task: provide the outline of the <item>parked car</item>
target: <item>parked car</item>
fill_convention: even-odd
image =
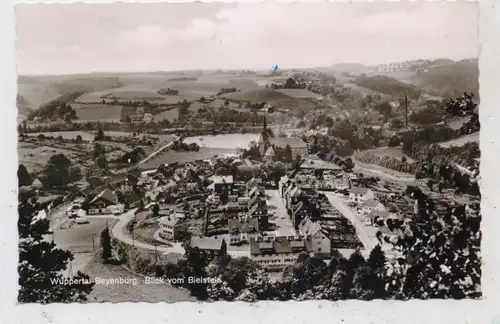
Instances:
[[[75,219],[75,223],[78,224],[89,224],[90,222],[88,218],[82,217],[78,217]]]

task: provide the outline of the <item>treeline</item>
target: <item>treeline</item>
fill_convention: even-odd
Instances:
[[[390,137],[387,144],[390,147],[395,147],[403,144],[403,151],[410,147],[415,143],[419,142],[427,144],[437,143],[451,140],[459,136],[459,132],[445,125],[434,125],[432,126],[425,126],[421,128],[410,131],[401,132]]]
[[[237,92],[238,90],[237,88],[233,87],[229,88],[221,88],[220,90],[217,94],[217,96],[224,95],[222,94]]]
[[[480,151],[477,143],[468,143],[460,147],[454,147],[444,148],[437,145],[430,145],[416,142],[405,148],[402,151],[416,161],[410,164],[404,156],[401,160],[391,157],[385,156],[383,157],[377,156],[370,152],[364,151],[354,153],[353,157],[360,162],[378,165],[392,170],[414,174],[417,179],[424,178],[430,178],[428,185],[432,191],[434,184],[438,185],[439,191],[448,188],[455,190],[458,193],[467,193],[472,195],[479,196],[480,192],[477,180],[477,176],[479,172],[476,161],[480,156]],[[459,167],[470,168],[467,172]]]
[[[353,83],[366,88],[382,93],[390,95],[400,96],[406,93],[409,97],[418,100],[422,92],[422,91],[413,85],[401,82],[399,80],[386,76],[381,75],[377,75],[372,77],[368,77],[365,75],[361,75],[353,80]]]
[[[73,92],[59,96],[59,97],[41,105],[38,109],[30,111],[27,117],[29,120],[33,120],[37,117],[44,121],[62,120],[69,121],[77,119],[76,113],[69,103],[73,101],[85,93],[81,91],[76,91],[78,92]]]
[[[179,94],[179,90],[172,89],[168,88],[166,89],[162,88],[157,91],[157,93],[161,95],[177,95]]]

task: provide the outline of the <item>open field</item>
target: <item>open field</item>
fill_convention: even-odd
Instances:
[[[278,89],[277,91],[286,95],[293,98],[318,99],[322,97],[322,96],[310,91],[306,89]]]
[[[78,154],[76,151],[46,146],[39,146],[31,143],[19,142],[18,145],[18,163],[23,165],[27,168],[29,172],[38,172],[42,170],[45,166],[52,155],[59,154],[63,154],[67,157],[74,162],[78,160]]]
[[[170,122],[174,122],[178,117],[179,113],[177,108],[173,108],[173,109],[166,110],[154,115],[155,119],[155,120],[159,121],[164,120],[169,120]]]
[[[122,112],[125,107],[117,105],[89,104],[82,105],[74,104],[78,121],[120,121],[122,118]]]
[[[477,132],[476,133],[465,135],[455,139],[445,142],[438,144],[442,147],[446,147],[445,148],[453,146],[462,146],[467,143],[470,142],[475,142],[479,143],[480,138],[480,134],[481,133]]]
[[[309,109],[313,109],[315,106],[313,102],[307,99],[301,98],[293,98],[290,96],[282,93],[277,90],[268,88],[263,88],[263,89],[239,92],[226,94],[221,97],[237,101],[246,101],[255,103],[266,102],[277,108],[293,109],[297,109],[299,108],[305,110]]]
[[[247,149],[251,141],[257,141],[258,135],[258,134],[248,133],[244,134],[233,134],[211,135],[191,137],[184,138],[184,142],[188,144],[193,143],[197,144],[203,148],[211,148],[234,149],[238,148]]]
[[[381,147],[379,148],[372,149],[366,150],[366,151],[380,157],[389,156],[389,157],[393,157],[399,160],[404,156],[406,157],[408,162],[414,162],[414,160],[410,157],[404,154],[401,147]]]

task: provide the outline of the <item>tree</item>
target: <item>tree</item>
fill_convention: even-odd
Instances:
[[[376,273],[380,273],[384,268],[386,263],[386,257],[384,252],[379,244],[375,246],[371,252],[367,261],[367,265]]]
[[[111,239],[109,231],[109,227],[108,229],[107,225],[101,233],[101,242],[102,254],[102,258],[105,263],[109,261],[111,258]]]
[[[225,240],[223,240],[221,244],[220,255],[223,256],[227,255],[227,245]]]
[[[69,174],[70,180],[71,182],[75,182],[79,181],[82,177],[81,173],[81,169],[77,166],[71,166],[69,170]]]
[[[25,166],[22,164],[20,164],[18,168],[17,174],[18,178],[18,182],[19,186],[27,186],[31,185],[32,181],[33,181]]]
[[[83,140],[81,135],[77,135],[76,138],[76,140],[75,140],[77,144],[79,144],[83,143]]]
[[[94,141],[99,141],[103,140],[105,136],[103,131],[102,128],[99,128],[96,135],[95,134]]]
[[[153,216],[156,217],[158,217],[159,211],[160,209],[158,204],[154,204],[152,207]]]
[[[90,281],[90,277],[78,271],[73,277],[73,281],[68,284],[63,284],[57,281],[65,279],[64,269],[66,271],[68,264],[75,258],[71,252],[56,248],[54,241],[46,238],[52,236],[49,219],[38,217],[39,206],[33,198],[20,194],[18,208],[19,258],[18,269],[20,289],[18,295],[18,302],[23,303],[58,303],[81,302],[87,301],[87,296],[92,290],[94,284]]]
[[[70,176],[69,169],[71,162],[67,157],[62,154],[57,154],[50,157],[45,167],[42,172],[42,183],[50,188],[59,187],[67,185],[71,181]]]

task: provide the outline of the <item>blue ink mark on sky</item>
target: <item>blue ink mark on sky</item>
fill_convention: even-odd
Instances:
[[[279,66],[278,65],[274,65],[276,66],[273,66],[273,71],[276,72],[279,70]]]

